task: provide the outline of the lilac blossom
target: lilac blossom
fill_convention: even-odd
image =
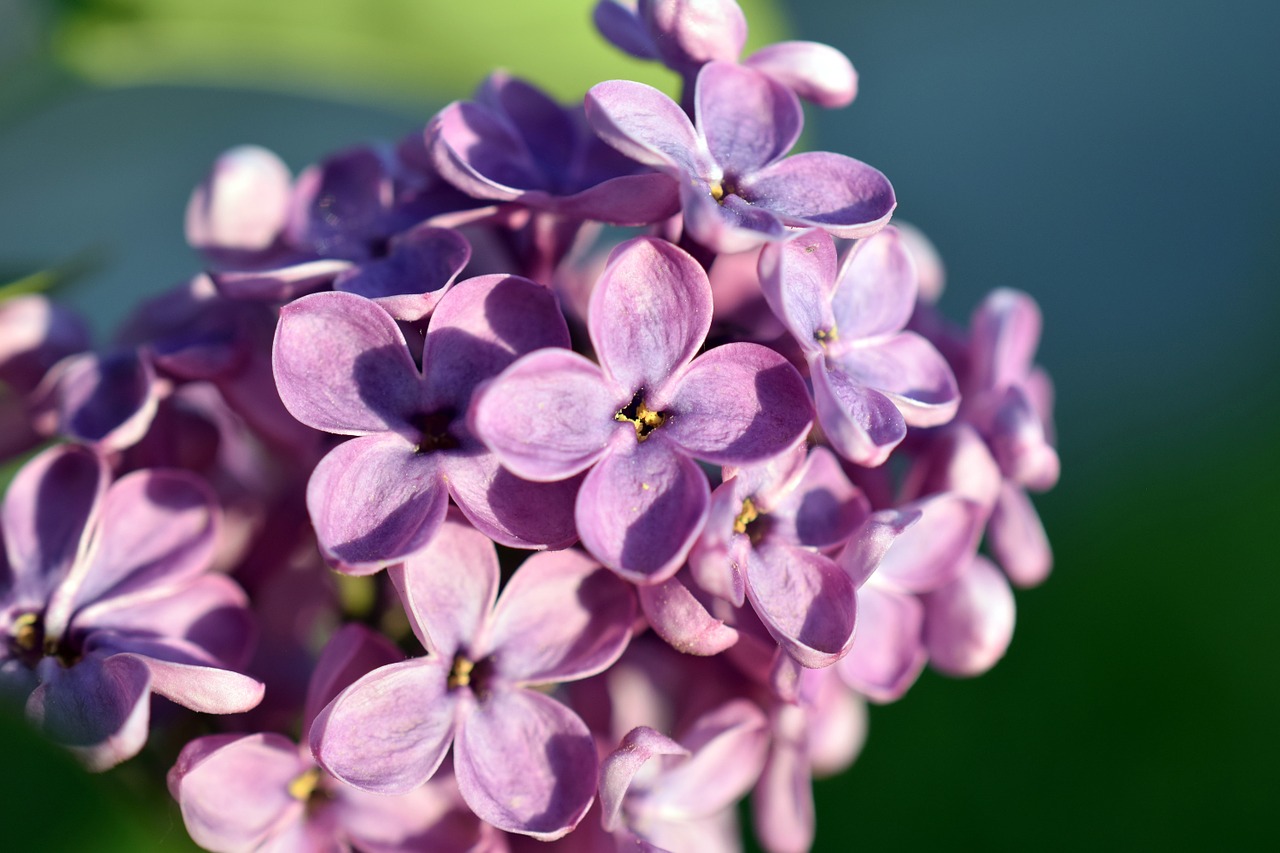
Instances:
[[[901,697],[921,673],[928,656],[924,637],[925,608],[919,597],[950,585],[975,555],[985,515],[983,507],[954,493],[944,493],[871,514],[838,557],[838,562],[858,588],[859,633],[848,655],[837,663],[837,669],[849,686],[876,702],[891,702]]]
[[[428,656],[376,669],[339,694],[317,718],[311,732],[312,749],[322,766],[339,779],[367,791],[402,794],[431,779],[452,744],[454,769],[463,800],[485,821],[504,830],[550,839],[564,835],[584,816],[593,798],[597,765],[594,742],[584,722],[567,707],[532,687],[580,679],[607,669],[629,642],[636,605],[629,587],[583,555],[569,551],[536,554],[524,562],[498,597],[499,566],[492,542],[456,517],[447,521],[432,546],[390,571],[415,633]]]
[[[787,156],[804,126],[801,106],[792,91],[760,71],[723,62],[708,62],[698,74],[693,122],[677,104],[657,90],[639,83],[617,80],[598,84],[589,91],[585,104],[587,117],[597,134],[624,154],[678,180],[685,228],[694,240],[717,252],[737,252],[786,237],[787,227],[820,227],[840,237],[859,237],[874,233],[887,223],[896,203],[891,185],[878,170],[844,155],[818,151]]]
[[[837,270],[835,245],[829,235],[814,229],[767,248],[761,253],[760,276],[769,304],[799,342],[809,366],[820,424],[828,441],[842,456],[860,465],[880,466],[906,435],[907,426],[936,426],[951,420],[960,404],[956,381],[945,359],[924,337],[904,329],[915,305],[917,288],[914,267],[893,228],[858,242]]]
[[[356,437],[335,447],[316,467],[307,489],[307,502],[322,550],[346,571],[366,574],[398,561],[428,545],[444,518],[450,496],[479,530],[504,545],[529,548],[564,548],[576,539],[571,509],[577,480],[557,484],[529,483],[499,467],[499,460],[474,438],[464,419],[473,389],[523,354],[541,347],[567,345],[567,330],[550,291],[526,279],[510,276],[482,276],[457,284],[441,302],[429,322],[419,371],[401,331],[386,312],[361,296],[338,292],[314,294],[283,307],[273,354],[274,375],[285,405],[300,422],[327,432]]]
[[[133,472],[112,484],[102,457],[83,447],[64,445],[42,452],[18,472],[0,508],[4,552],[0,567],[0,634],[7,640],[0,650],[0,695],[25,703],[27,719],[79,757],[91,769],[104,770],[135,755],[147,740],[150,694],[154,692],[196,711],[224,714],[246,711],[261,701],[263,685],[227,669],[244,659],[251,630],[243,592],[225,576],[206,573],[217,541],[217,511],[206,485],[186,472],[163,470]]]
[[[950,582],[922,596],[925,611],[924,640],[932,667],[951,676],[970,677],[986,672],[1004,655],[1012,638],[1015,621],[1015,600],[1007,579],[992,562],[981,556],[974,556]]]
[[[741,608],[747,599],[763,623],[786,653],[808,668],[830,665],[847,652],[853,640],[855,617],[855,588],[849,576],[820,551],[841,545],[871,510],[866,500],[844,475],[832,453],[820,447],[807,456],[803,445],[762,464],[739,469],[726,469],[724,482],[713,492],[707,525],[689,555],[690,577],[701,589]],[[651,623],[660,634],[696,649],[696,640],[684,638],[685,620],[672,624],[670,600],[691,592],[673,587],[685,585],[679,575],[657,588],[641,590],[641,599]]]
[[[451,773],[440,773],[425,785],[397,796],[373,795],[339,782],[319,768],[309,750],[276,733],[203,736],[187,744],[168,775],[169,790],[179,803],[188,832],[200,846],[213,851],[235,851],[248,849],[309,850],[424,851],[502,850],[499,833],[476,820],[460,799]],[[401,660],[402,656],[388,640],[359,625],[349,624],[334,634],[317,663],[310,683],[303,725],[304,737],[317,713],[340,691],[369,670]]]
[[[575,508],[578,531],[586,548],[605,565],[636,582],[659,582],[675,574],[701,528],[709,505],[709,485],[695,458],[714,464],[749,464],[782,453],[803,439],[811,424],[812,407],[798,372],[774,351],[751,343],[730,343],[695,357],[709,327],[713,305],[707,275],[690,256],[667,242],[638,237],[616,248],[592,295],[589,310],[589,332],[600,366],[569,350],[547,349],[522,357],[476,395],[470,418],[473,428],[506,468],[529,480],[556,481],[587,471]]]
[[[37,444],[40,438],[32,422],[32,408],[40,396],[36,392],[49,369],[63,358],[86,350],[89,345],[88,329],[77,315],[40,294],[26,294],[0,301],[0,459]]]
[[[699,717],[677,741],[649,727],[633,728],[601,763],[599,783],[604,830],[614,833],[618,846],[669,851],[731,851],[737,849],[737,832],[732,820],[726,825],[723,815],[756,784],[764,764],[768,742],[768,719],[761,709],[746,699],[735,699]]]
[[[686,92],[692,90],[697,73],[707,61],[737,62],[747,37],[747,22],[736,0],[599,0],[592,15],[599,31],[615,46],[637,58],[660,61],[682,76]],[[772,44],[743,59],[743,64],[763,71],[795,91],[799,96],[826,107],[848,106],[857,93],[857,75],[845,54],[828,45],[805,41],[789,41]]]

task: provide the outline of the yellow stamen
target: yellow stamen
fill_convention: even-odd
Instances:
[[[720,202],[725,197],[725,191],[722,185],[719,181],[710,183],[710,191],[713,198],[716,202]]]
[[[25,613],[16,619],[14,625],[14,642],[21,649],[28,652],[32,651],[38,646],[38,631],[36,625],[38,618],[37,613]]]
[[[636,430],[637,440],[641,442],[646,441],[652,431],[663,424],[665,417],[662,413],[649,410],[643,402],[639,402],[636,407],[635,418],[628,417],[625,412],[619,412],[615,414],[615,420],[631,422]]]
[[[447,686],[451,689],[469,686],[471,681],[471,674],[475,667],[474,663],[459,653],[455,657],[451,671],[447,681]]]
[[[734,524],[734,532],[745,535],[748,525],[759,517],[759,512],[750,498],[744,500],[741,512],[735,519]]]
[[[294,799],[305,802],[309,799],[314,792],[320,779],[320,771],[318,767],[313,767],[301,774],[290,782],[287,788],[288,792]]]
[[[814,339],[825,347],[838,339],[838,330],[834,322],[831,327],[827,329],[819,329],[814,332]]]

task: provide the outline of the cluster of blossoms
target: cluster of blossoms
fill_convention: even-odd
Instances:
[[[1026,492],[1050,488],[1058,477],[1048,377],[1033,364],[1041,317],[1028,295],[994,291],[960,329],[936,312],[942,270],[920,234],[888,224],[896,202],[889,181],[871,166],[835,153],[789,154],[802,129],[801,97],[830,108],[851,102],[857,81],[848,59],[828,46],[790,41],[739,59],[747,27],[734,0],[600,0],[594,17],[604,37],[631,54],[664,63],[682,78],[681,102],[637,82],[605,81],[565,108],[529,84],[498,73],[397,145],[351,148],[293,175],[271,152],[249,146],[226,152],[190,199],[185,228],[207,271],[138,309],[109,348],[91,349],[81,322],[39,295],[0,302],[1,453],[8,459],[57,438],[18,470],[0,509],[0,696],[97,770],[138,754],[148,740],[153,694],[211,717],[175,759],[167,781],[194,841],[212,850],[739,850],[737,802],[750,793],[757,839],[771,853],[807,850],[815,830],[809,778],[848,767],[865,737],[865,703],[900,699],[927,664],[956,677],[980,674],[1002,657],[1014,625],[1013,585],[1039,584],[1051,567],[1047,540]]]

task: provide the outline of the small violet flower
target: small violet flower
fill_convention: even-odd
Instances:
[[[760,256],[760,279],[769,304],[799,342],[808,363],[821,427],[834,449],[849,460],[863,466],[880,466],[906,435],[907,426],[934,427],[952,419],[960,403],[955,377],[943,356],[922,336],[904,329],[915,305],[917,288],[914,267],[894,228],[859,241],[837,271],[835,244],[829,235],[817,230],[806,231],[782,243],[767,246]]]
[[[678,180],[685,227],[694,240],[718,252],[739,252],[786,236],[786,226],[821,227],[838,236],[852,238],[872,234],[887,223],[896,203],[892,187],[881,172],[850,157],[825,151],[786,156],[799,137],[804,117],[795,93],[771,77],[751,68],[723,62],[708,62],[698,74],[693,123],[679,105],[654,88],[636,82],[616,80],[598,84],[589,91],[585,103],[588,121],[601,137],[624,154]]]
[[[568,332],[551,292],[528,279],[491,274],[460,282],[442,299],[428,324],[420,371],[399,328],[388,313],[364,297],[338,292],[312,294],[283,307],[272,356],[276,380],[284,405],[300,421],[319,430],[357,437],[337,446],[318,463],[307,487],[307,503],[322,550],[345,570],[356,574],[374,572],[426,546],[444,519],[450,495],[472,523],[500,544],[526,548],[564,548],[576,539],[571,508],[577,481],[556,484],[528,483],[502,469],[466,426],[465,415],[474,388],[523,354],[542,347],[568,345]]]
[[[244,593],[224,575],[207,573],[217,540],[217,512],[212,494],[199,478],[178,470],[137,471],[111,484],[105,461],[87,448],[65,444],[42,452],[18,471],[0,509],[3,550],[0,563],[0,697],[24,702],[27,718],[95,770],[105,770],[135,755],[146,741],[149,725],[149,697],[152,691],[188,708],[207,713],[239,713],[256,706],[263,696],[263,684],[225,668],[245,659],[252,630]]]
[[[748,465],[784,452],[803,439],[812,423],[812,405],[798,371],[774,351],[752,343],[729,343],[694,357],[705,338],[712,316],[712,298],[706,273],[687,253],[661,240],[637,237],[615,249],[591,297],[588,328],[600,366],[567,349],[547,349],[522,357],[477,394],[469,417],[474,430],[508,470],[533,481],[557,481],[588,470],[576,503],[577,528],[586,548],[605,565],[636,582],[661,582],[676,572],[703,524],[709,503],[708,480],[694,459],[721,465]]]
[[[635,599],[628,586],[577,551],[540,553],[526,560],[498,597],[499,569],[495,548],[484,536],[453,515],[444,525],[432,546],[390,570],[414,632],[428,656],[376,669],[339,694],[315,720],[310,741],[319,763],[337,778],[367,791],[399,795],[431,779],[452,743],[454,770],[462,797],[478,817],[501,829],[547,840],[565,835],[579,822],[593,800],[597,767],[596,746],[587,726],[573,711],[534,687],[585,678],[609,667],[626,648],[635,616]]]

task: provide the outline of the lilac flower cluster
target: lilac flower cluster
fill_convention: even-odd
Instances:
[[[1033,363],[1042,321],[1029,295],[998,289],[958,328],[937,312],[942,269],[919,233],[887,224],[897,202],[887,178],[870,166],[835,152],[790,153],[803,127],[800,97],[831,108],[853,100],[857,79],[846,57],[826,45],[789,41],[740,59],[747,26],[734,0],[600,0],[594,18],[609,41],[680,75],[680,102],[638,82],[605,81],[565,108],[528,83],[497,73],[397,145],[351,148],[293,175],[273,153],[246,146],[220,156],[186,209],[186,236],[208,267],[184,285],[141,306],[108,348],[92,349],[80,320],[38,295],[0,301],[1,452],[8,458],[40,448],[16,473],[0,510],[0,696],[95,770],[111,767],[145,748],[153,694],[206,715],[167,775],[192,839],[210,850],[528,850],[533,839],[567,851],[740,849],[736,804],[750,794],[757,838],[770,853],[807,850],[815,832],[809,779],[849,767],[866,736],[866,703],[900,699],[928,664],[952,676],[975,676],[998,662],[1013,634],[1013,585],[1037,585],[1050,571],[1050,547],[1027,493],[1052,488],[1058,476],[1048,376]]]

